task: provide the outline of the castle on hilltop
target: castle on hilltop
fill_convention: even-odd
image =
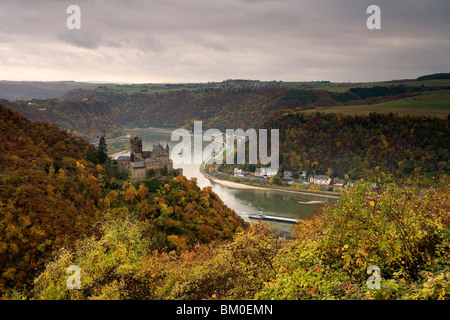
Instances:
[[[118,172],[128,171],[131,176],[131,180],[141,180],[153,177],[159,177],[173,172],[173,162],[169,157],[169,148],[168,143],[165,148],[161,144],[153,145],[153,150],[149,151],[144,151],[142,145],[142,137],[135,136],[130,139],[130,156],[120,156],[117,158],[118,168]],[[180,169],[177,169],[181,175]]]

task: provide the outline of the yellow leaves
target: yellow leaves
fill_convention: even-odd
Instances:
[[[49,195],[53,195],[54,192],[56,188],[53,185],[49,184],[48,184],[46,188],[46,193]]]
[[[137,192],[136,188],[132,185],[126,190],[125,195],[125,201],[133,203],[137,194]]]
[[[105,214],[109,208],[110,210],[111,204],[111,202],[109,198],[107,197],[104,198],[99,200],[99,206],[106,211]]]
[[[314,292],[314,288],[313,288],[307,293],[312,297],[316,296],[316,293]]]
[[[18,234],[18,230],[16,226],[13,224],[9,224],[6,229],[5,232],[5,237],[6,239],[10,239],[14,237]]]
[[[359,266],[365,265],[365,261],[364,263],[359,257],[356,261],[356,265]]]
[[[11,267],[9,268],[7,268],[3,273],[3,275],[6,279],[13,280],[15,279],[16,271],[16,269]]]
[[[369,205],[370,203],[370,206],[374,207],[375,206],[375,202],[374,201],[370,201]]]
[[[23,225],[21,226],[27,227],[32,224],[30,217],[28,216],[20,216],[19,218],[19,222]]]
[[[82,163],[78,161],[76,161],[76,169],[78,173],[82,175],[86,174],[85,166]]]
[[[8,244],[6,242],[0,241],[0,254],[4,253],[4,251],[5,253],[8,247]]]
[[[143,199],[148,195],[149,189],[144,185],[146,184],[140,184],[139,188],[137,192],[138,197],[142,200]]]
[[[142,216],[146,216],[150,213],[151,207],[148,202],[144,200],[144,201],[139,202],[137,205],[138,213]]]

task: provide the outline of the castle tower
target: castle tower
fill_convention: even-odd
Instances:
[[[135,136],[130,139],[130,161],[132,162],[139,161],[143,161],[142,150],[142,138],[137,136]]]

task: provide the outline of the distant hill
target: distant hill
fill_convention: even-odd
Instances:
[[[450,79],[450,73],[435,73],[437,74],[425,75],[417,78],[417,80],[421,81],[424,80],[431,80],[446,79]]]
[[[373,83],[351,83],[339,84],[326,81],[312,82],[262,82],[255,80],[228,80],[220,83],[192,84],[164,84],[108,85],[71,82],[0,82],[0,95],[2,88],[7,91],[7,97],[21,100],[13,103],[12,107],[33,120],[40,121],[49,121],[89,139],[95,138],[99,135],[113,136],[121,133],[120,127],[157,127],[174,128],[183,127],[192,128],[193,120],[202,120],[205,128],[217,128],[223,130],[229,128],[259,128],[275,112],[285,109],[300,110],[312,110],[318,108],[330,108],[331,113],[335,107],[360,106],[355,110],[359,113],[376,105],[412,97],[417,93],[449,89],[450,80],[441,78],[448,74],[437,74],[418,77],[426,80],[410,80]],[[59,98],[61,102],[42,100],[43,97]],[[416,103],[414,111],[422,108]],[[431,110],[428,104],[425,113]],[[34,100],[24,98],[34,97]]]
[[[87,139],[95,139],[100,136],[110,137],[123,134],[122,128],[118,121],[111,111],[110,107],[103,101],[94,99],[70,100],[64,100],[50,99],[42,100],[34,99],[29,101],[17,101],[11,102],[4,100],[0,100],[0,103],[10,108],[19,112],[31,120],[36,121],[54,123],[61,127],[78,136],[81,136]]]
[[[0,98],[8,100],[18,100],[41,99],[59,98],[66,92],[78,88],[89,89],[93,89],[99,86],[109,86],[112,84],[98,84],[69,81],[43,82],[30,81],[0,81]]]
[[[287,110],[276,112],[265,124],[265,128],[280,129],[280,149],[281,169],[287,169],[296,172],[306,171],[310,174],[327,174],[329,170],[333,175],[342,178],[346,175],[351,179],[370,179],[371,175],[379,171],[391,173],[397,178],[405,178],[421,173],[430,178],[450,173],[450,142],[449,119],[440,119],[435,117],[411,116],[377,113],[352,116],[332,113],[306,112]]]
[[[316,112],[318,111],[328,113],[340,113],[348,115],[367,115],[373,112],[389,114],[390,113],[395,113],[407,115],[433,115],[442,118],[448,118],[450,115],[450,90],[437,90],[435,91],[428,91],[418,92],[411,96],[382,103],[375,103],[356,105],[349,105],[325,107],[308,110],[308,112]],[[429,80],[432,81],[440,81],[438,80]]]
[[[285,109],[309,109],[320,107],[372,103],[379,103],[408,96],[418,88],[397,85],[363,88],[354,88],[346,92],[341,93],[324,90],[314,90],[291,88],[265,88],[245,87],[189,90],[185,89],[150,93],[129,93],[114,89],[89,90],[79,89],[67,92],[62,98],[74,100],[85,98],[103,100],[110,106],[113,113],[123,127],[145,127],[152,126],[173,128],[184,126],[191,127],[193,120],[203,120],[205,127],[222,129],[231,128],[258,128],[274,112]]]

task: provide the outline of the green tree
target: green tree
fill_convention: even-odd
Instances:
[[[97,151],[94,146],[90,145],[89,145],[86,151],[86,160],[87,160],[95,164],[97,164],[99,163]]]
[[[162,183],[158,179],[154,177],[155,178],[153,178],[149,180],[144,180],[143,182],[149,190],[149,192],[156,192],[162,185]]]
[[[282,183],[282,179],[277,175],[273,176],[270,180],[271,185],[272,184],[281,185]]]
[[[106,162],[108,158],[107,151],[107,145],[104,137],[102,136],[99,141],[98,149],[97,153],[97,157],[100,164],[102,164]]]
[[[154,169],[151,169],[147,171],[147,177],[150,178],[155,176],[155,172]]]

